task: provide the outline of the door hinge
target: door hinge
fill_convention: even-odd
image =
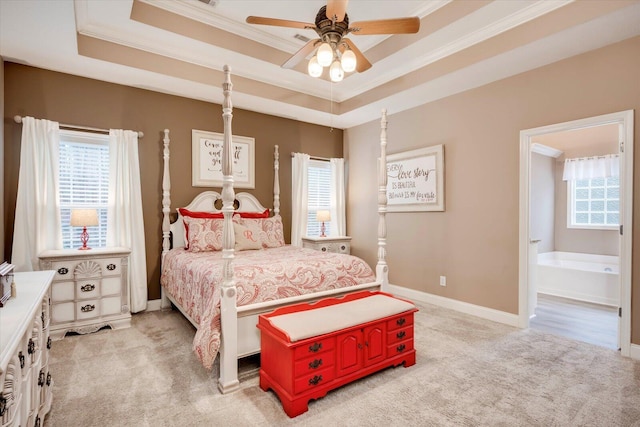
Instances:
[[[619,231],[620,235],[623,235],[623,226],[624,225],[620,224],[620,228]]]
[[[624,141],[620,141],[620,152],[623,153],[624,153]]]
[[[618,312],[618,316],[621,317],[622,317],[622,309],[623,308],[619,307]]]

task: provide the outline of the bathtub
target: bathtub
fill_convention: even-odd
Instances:
[[[538,259],[536,279],[537,291],[541,293],[612,306],[619,306],[620,300],[619,269],[618,257],[612,256],[562,252],[557,252],[538,253]]]

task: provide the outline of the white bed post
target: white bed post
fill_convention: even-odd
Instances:
[[[235,239],[232,218],[234,211],[235,194],[234,190],[232,136],[232,104],[230,96],[232,88],[229,66],[225,65],[223,68],[225,76],[223,87],[224,98],[223,103],[223,113],[224,131],[222,168],[223,176],[222,199],[223,204],[222,209],[224,217],[222,257],[224,261],[223,270],[223,279],[221,291],[221,316],[222,342],[220,354],[220,375],[218,385],[219,390],[224,394],[239,389],[237,354],[237,315],[235,282],[233,274],[233,266]]]
[[[169,163],[170,154],[169,147],[170,142],[169,133],[169,129],[164,129],[163,152],[164,165],[162,187],[162,210],[163,214],[162,229],[162,238],[163,236],[161,263],[161,272],[165,254],[171,249],[170,240],[170,206],[171,202],[170,197],[170,188],[171,190]],[[170,305],[170,301],[166,296],[163,288],[161,285],[161,308],[168,308]]]
[[[274,193],[273,208],[274,216],[279,215],[280,209],[280,197],[279,174],[279,146],[275,144],[274,151],[274,187],[273,189]]]
[[[384,108],[382,111],[380,143],[380,152],[378,176],[379,187],[378,192],[378,260],[376,267],[376,280],[381,283],[381,291],[388,291],[388,267],[386,261],[386,223],[387,201],[387,194],[386,190],[387,184],[386,156],[387,134],[387,112]]]

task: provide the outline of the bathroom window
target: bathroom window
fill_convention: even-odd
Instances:
[[[605,229],[615,229],[619,227],[620,211],[620,200],[619,177],[615,177],[571,180],[567,180],[568,186],[568,228]]]

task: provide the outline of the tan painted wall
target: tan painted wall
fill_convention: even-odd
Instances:
[[[391,283],[413,289],[515,314],[518,310],[519,135],[521,130],[630,109],[635,109],[635,166],[640,164],[640,37],[616,44],[396,114],[389,113],[388,152],[392,153],[439,144],[445,145],[445,212],[388,213],[388,260]],[[345,156],[349,160],[348,228],[353,238],[353,253],[374,264],[376,259],[376,158],[378,154],[379,125],[377,121],[349,129],[345,134]],[[640,251],[633,252],[632,313],[632,342],[640,345]],[[640,225],[640,173],[634,175],[634,223]],[[439,287],[439,275],[447,275],[447,287]],[[640,233],[634,233],[634,248],[640,247]]]
[[[171,129],[171,146],[172,208],[186,205],[194,196],[205,189],[191,187],[191,129],[223,132],[222,113],[220,105],[53,72],[7,62],[4,67],[5,77],[4,113],[5,137],[5,221],[6,236],[4,247],[8,257],[11,249],[19,161],[21,126],[13,122],[13,116],[18,114],[53,120],[63,123],[105,128],[121,128],[143,131],[145,136],[140,142],[139,147],[148,278],[149,299],[160,298],[159,278],[161,243],[161,186],[163,162],[162,151],[163,128]],[[256,157],[256,189],[250,191],[266,206],[273,207],[273,147],[277,144],[280,150],[281,209],[286,241],[290,241],[291,207],[291,168],[290,153],[296,151],[324,157],[341,157],[343,132],[324,127],[235,108],[232,122],[234,134],[255,137]]]

